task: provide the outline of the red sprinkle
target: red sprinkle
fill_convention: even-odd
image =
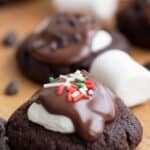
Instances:
[[[68,101],[71,102],[73,101],[72,96],[72,94],[70,93],[68,93],[67,96]]]
[[[67,87],[67,91],[72,93],[76,91],[77,89],[77,88],[72,86],[68,88]]]
[[[78,95],[77,97],[73,98],[73,102],[76,102],[83,98],[83,94]]]
[[[78,87],[74,84],[72,84],[71,87],[76,89],[77,91]]]
[[[85,83],[88,89],[94,89],[95,87],[95,86],[94,82],[90,80],[86,80]]]
[[[94,89],[95,86],[92,84],[88,84],[86,85],[88,89]]]
[[[61,96],[63,94],[65,87],[66,86],[62,85],[57,88],[57,93],[56,91],[57,96]]]
[[[91,97],[86,94],[83,94],[82,98],[85,99],[89,99]]]
[[[89,80],[88,80],[83,81],[87,84],[93,84],[93,81]]]
[[[64,92],[65,88],[67,93],[67,98],[68,102],[76,102],[82,99],[88,100],[89,98],[90,100],[90,95],[87,93],[81,93],[80,91],[79,91],[79,87],[77,85],[73,84],[71,86],[67,87],[64,85],[60,85],[62,86],[57,87],[56,91],[56,95],[59,96],[61,96]],[[91,80],[85,80],[84,82],[86,86],[88,89],[92,89],[92,91],[95,87],[95,83]],[[80,94],[78,96],[74,97],[72,97],[72,94],[77,91],[78,91],[80,92]]]

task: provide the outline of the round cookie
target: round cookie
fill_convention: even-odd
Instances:
[[[9,138],[12,149],[19,150],[32,150],[36,149],[41,150],[49,150],[47,149],[56,150],[65,150],[69,149],[74,150],[108,150],[112,149],[123,150],[135,149],[141,140],[142,136],[142,128],[139,122],[136,118],[130,111],[122,102],[121,100],[117,98],[106,88],[103,85],[96,81],[89,75],[84,71],[81,72],[77,71],[76,73],[65,76],[60,76],[60,78],[52,81],[54,82],[44,85],[45,88],[39,91],[25,104],[16,111],[11,117],[8,122],[7,127],[7,134]],[[66,97],[70,89],[67,90],[60,94],[60,87],[55,87],[53,86],[59,83],[65,82],[65,86],[68,86],[68,80],[72,81],[72,89],[75,85],[74,84],[82,79],[84,74],[84,83],[88,83],[87,85],[88,90],[94,82],[93,94],[91,98],[83,99],[82,98],[75,102],[75,98],[71,101]],[[35,104],[41,106],[45,110],[44,113],[40,108],[37,116]],[[65,129],[70,129],[67,134]],[[100,117],[101,118],[97,123],[97,119]],[[72,119],[67,120],[68,116]],[[104,128],[101,130],[102,123]],[[61,78],[67,79],[65,81],[61,79]],[[55,127],[51,125],[55,123]],[[72,80],[73,77],[76,80]],[[73,122],[73,128],[71,125]],[[99,132],[100,130],[100,134],[96,134]],[[90,87],[88,86],[90,82]],[[64,113],[66,115],[63,117]],[[46,122],[50,121],[51,123]],[[56,104],[60,103],[60,105]],[[88,121],[86,120],[88,117]],[[40,121],[40,125],[38,124]]]
[[[129,40],[130,41],[134,44],[138,46],[140,46],[144,48],[150,48],[150,1],[148,0],[135,0],[129,4],[118,12],[117,17],[117,22],[119,30],[126,36]]]
[[[102,28],[99,22],[94,18],[89,16],[85,16],[81,14],[73,14],[61,13],[47,20],[33,33],[27,37],[19,47],[17,53],[17,59],[19,66],[21,70],[25,75],[33,80],[41,83],[45,83],[50,75],[52,75],[56,77],[60,74],[66,74],[74,71],[77,69],[84,69],[89,70],[91,64],[94,58],[101,53],[109,49],[117,48],[126,51],[128,50],[128,45],[126,39],[114,29],[110,29],[106,30]]]

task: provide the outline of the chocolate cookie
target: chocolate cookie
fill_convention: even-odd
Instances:
[[[0,150],[10,150],[9,146],[8,145],[8,138],[6,137],[6,133],[5,129],[6,121],[0,118]]]
[[[33,80],[41,83],[45,83],[50,75],[52,75],[56,77],[60,74],[66,74],[74,71],[77,69],[84,69],[89,70],[91,64],[94,58],[101,53],[107,50],[112,49],[120,49],[126,51],[128,50],[128,45],[125,39],[116,30],[112,29],[108,30],[104,30],[96,19],[90,16],[86,16],[81,14],[74,14],[60,13],[53,17],[48,19],[44,24],[33,33],[27,37],[19,47],[17,53],[17,59],[19,66],[21,70],[25,75]]]
[[[124,34],[125,34],[128,39],[134,44],[138,46],[139,46],[150,49],[148,48],[150,48],[150,1],[148,0],[134,0],[134,1],[119,11],[117,15],[117,21],[119,30]]]
[[[135,149],[141,140],[142,136],[142,128],[139,122],[136,118],[130,111],[122,102],[122,101],[112,94],[110,90],[95,80],[89,75],[84,71],[80,72],[78,71],[73,74],[70,74],[66,76],[60,76],[58,79],[51,81],[51,83],[44,85],[44,88],[39,91],[25,104],[14,113],[9,120],[7,126],[7,134],[10,140],[10,144],[13,150],[36,150],[34,149],[43,150],[69,150],[117,150],[131,150]]]

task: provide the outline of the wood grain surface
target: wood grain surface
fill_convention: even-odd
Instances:
[[[40,86],[25,78],[19,71],[16,64],[15,57],[15,48],[11,48],[5,47],[0,44],[0,117],[3,117],[7,119],[11,114],[14,111],[32,95]],[[22,39],[36,27],[42,20],[54,12],[50,4],[50,0],[34,0],[32,1],[30,0],[23,3],[0,7],[0,40],[2,40],[4,36],[8,31],[12,31],[12,30],[16,31],[18,36],[20,40]],[[132,110],[142,123],[144,131],[143,140],[142,142],[137,149],[140,150],[149,150],[150,148],[150,102],[147,103],[139,106],[132,109]],[[132,47],[131,55],[138,61],[143,64],[144,62],[149,61],[150,61],[150,51],[142,50],[134,47],[133,49]],[[14,79],[15,79],[19,81],[19,91],[17,95],[13,96],[5,96],[4,93],[4,89],[9,82]]]

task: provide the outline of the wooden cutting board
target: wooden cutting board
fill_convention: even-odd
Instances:
[[[17,108],[29,98],[40,86],[25,78],[19,71],[16,64],[15,59],[15,48],[11,48],[3,47],[1,43],[0,46],[0,117],[3,117],[7,119],[16,108]],[[12,5],[0,7],[0,40],[2,40],[6,32],[10,31],[8,30],[13,30],[17,32],[19,39],[22,39],[29,33],[45,18],[50,15],[53,11],[52,7],[50,5],[50,0],[34,0],[32,1],[27,1],[23,3]],[[150,148],[150,102],[147,103],[142,105],[134,108],[131,110],[134,112],[141,122],[143,126],[144,130],[143,140],[139,147],[138,146],[138,150],[149,150]],[[4,88],[6,87],[7,83],[14,79],[17,79],[19,82],[19,91],[17,95],[9,97],[4,95]],[[143,64],[144,62],[149,61],[150,61],[150,52],[142,50],[136,48],[132,48],[131,55],[138,61]]]

